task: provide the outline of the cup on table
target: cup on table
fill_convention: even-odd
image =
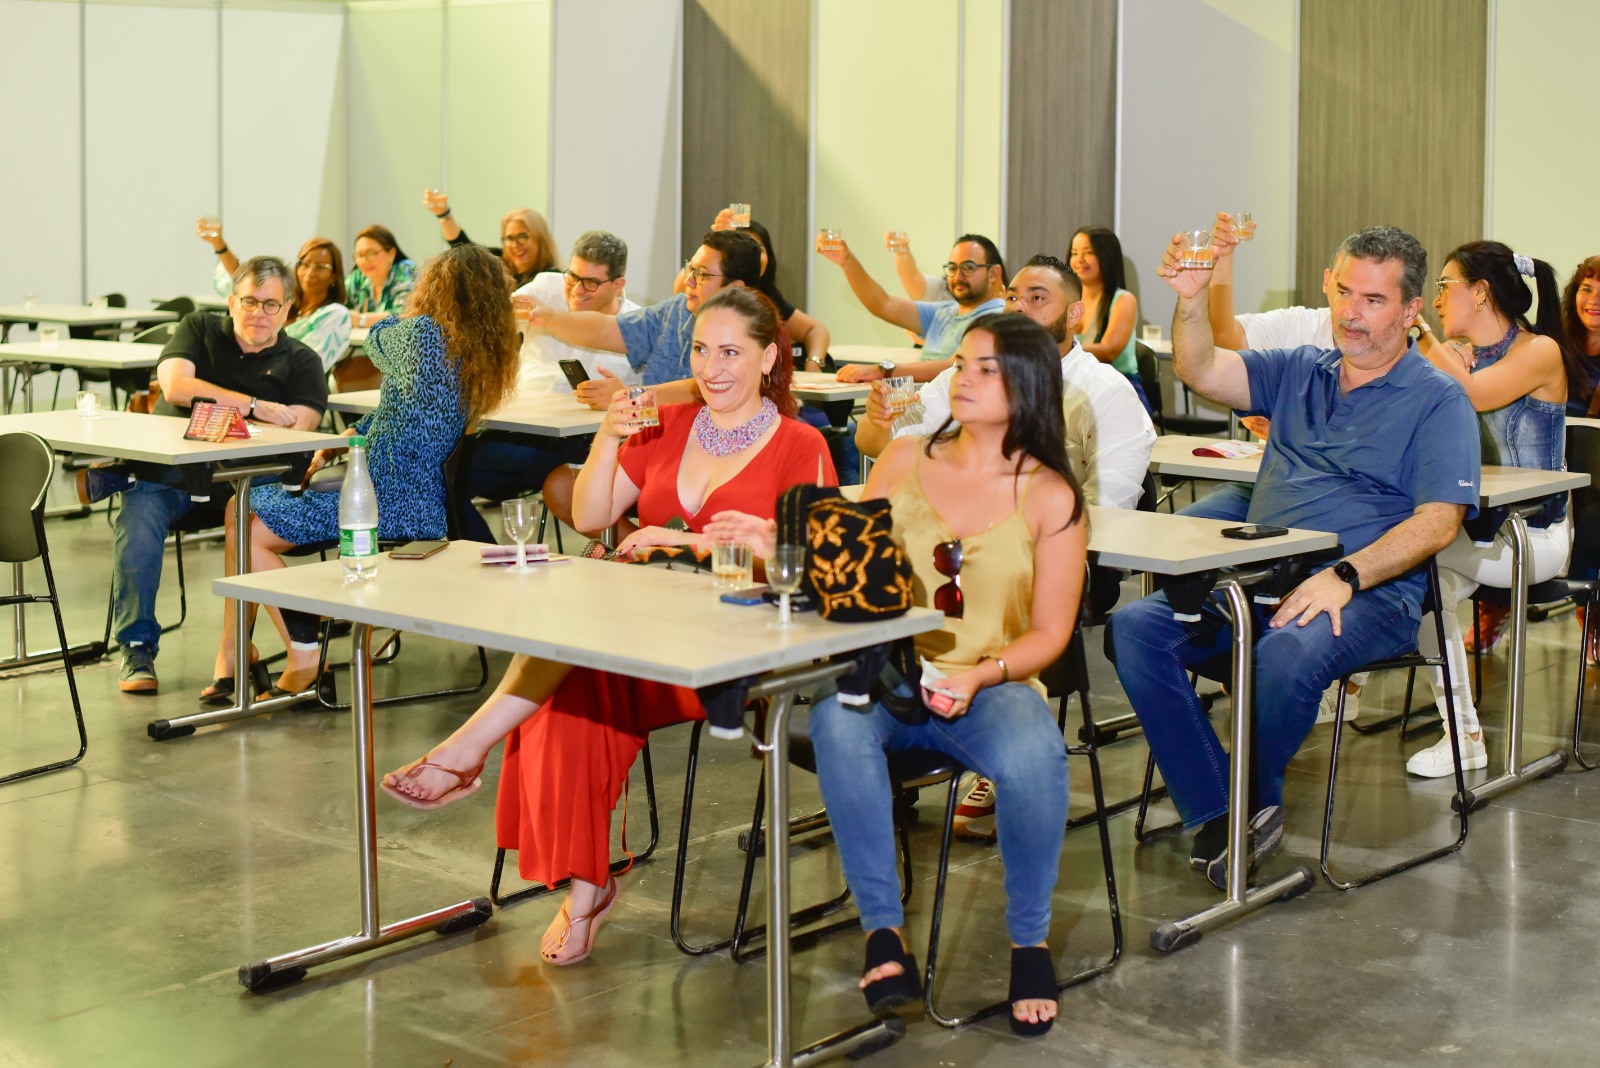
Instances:
[[[819,231],[816,242],[816,251],[821,252],[840,251],[844,248],[842,235],[839,231],[829,228],[824,228]]]
[[[32,293],[24,293],[22,299],[22,305],[25,311],[32,312],[37,310],[38,306],[38,299],[36,294]]]
[[[652,395],[645,404],[637,409],[633,424],[642,427],[654,427],[660,424],[658,408]],[[651,392],[649,386],[633,386],[627,388],[627,397],[632,400],[639,400]]]
[[[107,310],[110,306],[108,298],[102,295],[93,299],[90,306],[94,311],[102,311]]]
[[[736,229],[748,228],[751,220],[751,206],[747,203],[733,203],[728,206],[731,213],[731,226]]]
[[[1153,323],[1146,323],[1142,329],[1142,340],[1148,345],[1153,345],[1159,343],[1162,339],[1163,333],[1163,329],[1161,325]]]
[[[715,588],[723,590],[743,589],[753,585],[753,555],[751,545],[739,542],[716,543],[713,547],[713,572]]]
[[[1253,241],[1254,233],[1257,225],[1253,218],[1252,211],[1240,211],[1235,216],[1235,228],[1238,241],[1243,242]]]
[[[505,532],[515,542],[517,549],[516,568],[519,572],[531,569],[527,562],[526,547],[535,532],[539,510],[534,498],[518,497],[502,501],[502,516]]]
[[[773,555],[766,560],[767,581],[771,588],[780,595],[778,626],[788,626],[791,622],[790,597],[801,589],[807,557],[807,547],[802,545],[789,545],[779,544],[774,547]]]
[[[1211,244],[1211,230],[1205,229],[1185,232],[1182,239],[1179,267],[1185,269],[1210,269],[1215,265]]]
[[[75,403],[76,410],[80,417],[88,419],[94,419],[100,417],[100,398],[97,392],[89,390],[85,390],[77,392]]]
[[[885,233],[885,245],[888,250],[896,254],[904,253],[909,251],[909,240],[907,232],[897,231],[890,231]]]
[[[59,344],[60,336],[60,327],[56,324],[41,324],[38,330],[38,338],[41,345],[48,347],[55,347]]]
[[[517,321],[523,323],[531,321],[536,303],[536,298],[531,295],[514,295],[512,299],[514,316]]]

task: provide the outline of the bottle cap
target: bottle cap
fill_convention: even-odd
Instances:
[[[352,436],[349,443],[351,447],[356,447],[365,448],[367,444],[366,439],[364,435],[357,434]]]

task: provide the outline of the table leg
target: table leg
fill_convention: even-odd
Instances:
[[[1312,872],[1304,865],[1271,882],[1252,888],[1248,886],[1247,830],[1249,815],[1250,777],[1252,772],[1250,727],[1253,714],[1253,617],[1248,599],[1238,581],[1228,580],[1218,586],[1227,599],[1232,617],[1234,645],[1232,690],[1233,712],[1230,763],[1229,846],[1227,889],[1224,900],[1191,916],[1157,927],[1151,934],[1151,947],[1161,952],[1171,952],[1196,943],[1205,931],[1218,927],[1274,901],[1300,895],[1312,885]]]
[[[431,931],[448,936],[483,924],[493,913],[488,898],[473,898],[386,925],[380,924],[379,913],[371,677],[371,625],[356,623],[352,632],[352,699],[359,875],[360,933],[240,966],[239,982],[254,992],[297,981],[312,967],[352,956]]]
[[[1510,648],[1508,657],[1507,742],[1505,769],[1500,776],[1467,791],[1466,802],[1470,811],[1480,808],[1494,797],[1516,787],[1562,770],[1567,762],[1567,752],[1563,747],[1526,764],[1522,764],[1522,745],[1525,681],[1526,630],[1528,603],[1528,565],[1529,551],[1526,519],[1520,512],[1513,510],[1506,520],[1512,547],[1512,588]],[[1462,800],[1457,798],[1453,805],[1458,808]]]

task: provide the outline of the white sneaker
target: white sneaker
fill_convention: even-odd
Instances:
[[[1407,772],[1418,777],[1437,778],[1453,775],[1454,769],[1449,738],[1447,734],[1434,744],[1414,754],[1406,763]],[[1459,739],[1461,748],[1462,768],[1468,771],[1486,768],[1488,763],[1486,747],[1482,739],[1475,740],[1462,733]]]
[[[964,837],[991,840],[996,837],[995,812],[995,791],[992,782],[980,776],[975,776],[971,787],[957,808],[953,821],[953,834]]]
[[[1341,683],[1337,680],[1321,694],[1318,714],[1313,725],[1330,724],[1334,722],[1338,692]],[[1344,717],[1346,723],[1355,720],[1359,714],[1360,692],[1350,692],[1346,694]]]

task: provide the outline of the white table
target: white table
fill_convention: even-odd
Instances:
[[[1508,741],[1503,773],[1468,792],[1463,802],[1472,810],[1515,786],[1559,771],[1566,765],[1567,751],[1561,748],[1524,765],[1521,756],[1524,708],[1529,549],[1526,516],[1537,510],[1539,499],[1588,485],[1591,477],[1583,472],[1553,471],[1486,465],[1480,471],[1479,510],[1506,509],[1503,523],[1509,534],[1512,552],[1511,642],[1508,657]],[[1215,440],[1168,434],[1157,439],[1149,462],[1152,472],[1225,481],[1255,483],[1261,457],[1233,460],[1194,456],[1192,449]]]
[[[855,401],[865,399],[871,392],[870,383],[849,383],[839,381],[835,375],[822,372],[796,371],[793,376],[791,392],[797,399],[812,403],[822,403],[838,401]]]
[[[837,363],[866,363],[875,365],[887,360],[892,360],[897,363],[919,362],[922,358],[922,349],[906,346],[845,345],[832,344],[829,348],[829,354]]]
[[[220,595],[351,620],[355,768],[361,923],[360,933],[241,966],[240,982],[252,991],[299,979],[307,969],[433,930],[446,935],[486,922],[491,904],[478,897],[385,925],[379,919],[369,639],[376,625],[692,688],[760,676],[749,694],[773,696],[766,727],[765,783],[775,821],[787,812],[789,713],[796,690],[845,674],[853,651],[941,627],[943,615],[920,608],[895,620],[843,626],[800,614],[790,628],[767,627],[777,614],[767,608],[724,605],[704,575],[580,559],[523,572],[481,565],[476,544],[459,542],[426,561],[384,560],[375,581],[346,585],[339,563],[330,562],[220,579],[213,586]],[[793,1064],[789,992],[789,886],[787,834],[767,835],[769,1056],[773,1065]],[[836,1036],[835,1052],[891,1042],[903,1031],[903,1023],[878,1020]]]
[[[351,351],[358,349],[364,349],[369,333],[370,327],[352,327],[349,337],[349,347]]]
[[[604,414],[580,403],[569,393],[538,392],[526,394],[515,394],[495,412],[480,421],[482,428],[560,438],[576,437],[593,434],[600,428]],[[331,394],[328,403],[329,410],[361,415],[374,411],[379,403],[380,390],[373,389]]]
[[[141,343],[65,338],[49,345],[38,340],[0,344],[0,366],[8,376],[13,369],[23,374],[24,411],[33,411],[32,377],[42,366],[59,365],[108,371],[153,368],[158,361],[162,350],[161,346]],[[3,401],[5,414],[10,414],[11,389],[8,379],[0,388],[4,393]]]
[[[147,324],[169,321],[177,318],[176,313],[145,306],[132,306],[121,308],[99,308],[87,305],[77,305],[40,303],[29,305],[0,305],[0,343],[9,340],[10,327],[17,323],[58,323],[70,326],[104,326],[128,323]]]
[[[183,434],[188,422],[186,418],[108,411],[95,418],[83,418],[74,409],[0,416],[0,433],[29,432],[39,435],[56,450],[175,466],[222,461],[256,460],[344,445],[343,437],[251,424],[259,433],[248,439],[230,439],[221,443],[184,440]],[[297,696],[252,702],[249,662],[248,604],[236,602],[236,664],[246,666],[236,672],[235,704],[228,708],[149,724],[146,732],[157,741],[192,734],[198,726],[254,715],[295,702]],[[279,464],[256,464],[215,471],[213,481],[233,484],[236,530],[249,531],[249,485],[252,478],[281,471]],[[6,662],[9,667],[51,658],[49,653],[27,654],[22,606],[15,611],[15,658]],[[249,573],[249,537],[236,538],[235,564],[241,574]],[[13,592],[22,590],[22,566],[13,564]]]

